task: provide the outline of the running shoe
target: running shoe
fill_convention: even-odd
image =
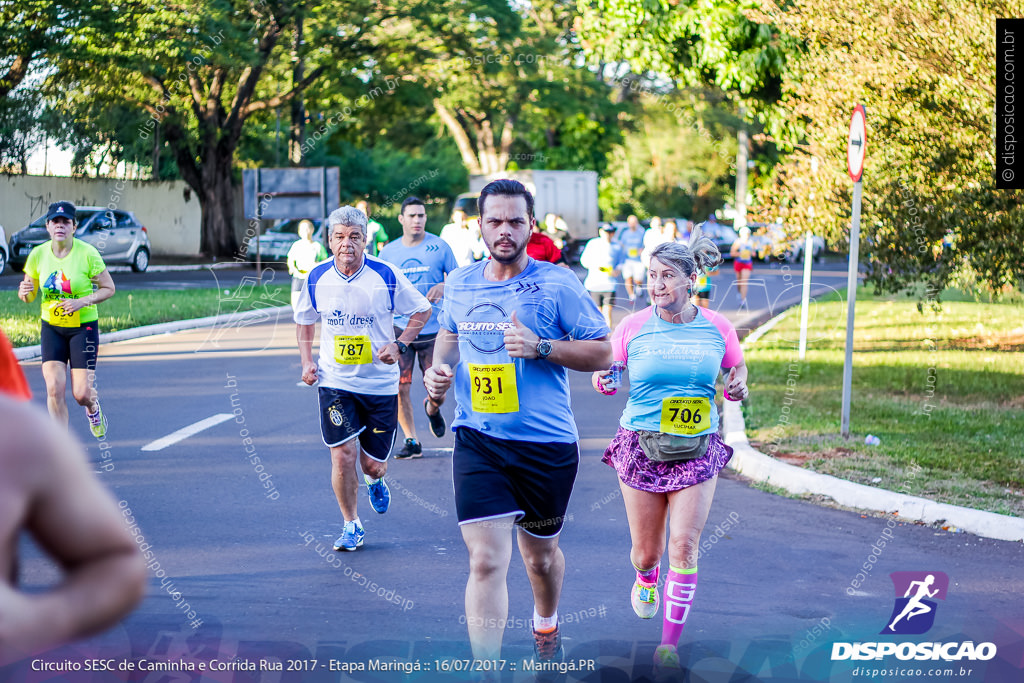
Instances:
[[[389,507],[391,496],[389,488],[383,478],[382,478],[371,484],[371,479],[364,474],[364,481],[366,482],[370,503],[373,509],[380,514],[386,513]]]
[[[657,679],[661,680],[670,679],[681,670],[680,662],[676,647],[671,645],[661,645],[656,648],[654,656],[654,674]]]
[[[424,403],[424,410],[427,415],[431,432],[433,433],[435,437],[440,438],[444,436],[446,429],[446,424],[443,416],[438,408],[438,413],[431,415],[427,409],[429,404],[429,398],[425,398]]]
[[[105,437],[107,426],[107,421],[101,407],[97,402],[97,411],[92,415],[86,407],[86,412],[90,425],[90,429],[94,437],[101,440]]]
[[[659,608],[660,600],[656,583],[648,583],[643,581],[637,577],[631,590],[631,603],[635,613],[642,619],[649,619],[655,616]]]
[[[561,641],[560,633],[557,624],[554,629],[544,632],[539,632],[533,629],[535,659],[539,661],[561,661],[564,657],[564,652]]]
[[[413,459],[422,457],[422,446],[415,438],[406,438],[403,447],[395,456],[396,459]]]
[[[354,521],[350,521],[345,523],[342,535],[334,542],[334,551],[353,551],[362,546],[364,538],[364,530],[361,525]]]

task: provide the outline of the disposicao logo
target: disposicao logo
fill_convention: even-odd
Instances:
[[[890,575],[896,594],[895,604],[887,626],[879,633],[886,634],[916,635],[926,633],[933,626],[936,614],[937,604],[934,599],[945,600],[948,591],[949,579],[944,572],[895,572]]]
[[[879,634],[886,635],[918,635],[926,633],[933,627],[938,607],[936,600],[946,600],[950,580],[945,573],[937,571],[895,572],[890,575],[895,591],[895,604],[885,627]],[[965,659],[973,661],[993,659],[998,651],[993,643],[987,642],[976,644],[972,641],[958,642],[854,642],[833,642],[831,660],[879,660],[887,656],[895,656],[901,660],[934,660],[953,661]]]

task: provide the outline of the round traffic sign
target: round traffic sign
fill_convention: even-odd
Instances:
[[[852,114],[848,139],[847,160],[848,172],[852,180],[856,182],[860,180],[863,170],[866,148],[866,111],[864,105],[857,105]]]

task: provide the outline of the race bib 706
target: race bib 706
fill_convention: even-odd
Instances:
[[[688,436],[696,435],[709,428],[710,422],[710,400],[705,397],[673,397],[663,399],[659,432]]]

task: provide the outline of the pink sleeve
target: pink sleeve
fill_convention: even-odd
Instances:
[[[731,368],[736,366],[743,361],[743,353],[738,340],[736,332],[730,321],[725,317],[709,309],[703,308],[700,311],[717,327],[725,342],[725,351],[721,365],[724,368]]]
[[[613,333],[612,340],[613,360],[618,361],[627,362],[627,347],[630,340],[636,335],[643,325],[650,317],[653,311],[653,307],[649,307],[623,319]]]

